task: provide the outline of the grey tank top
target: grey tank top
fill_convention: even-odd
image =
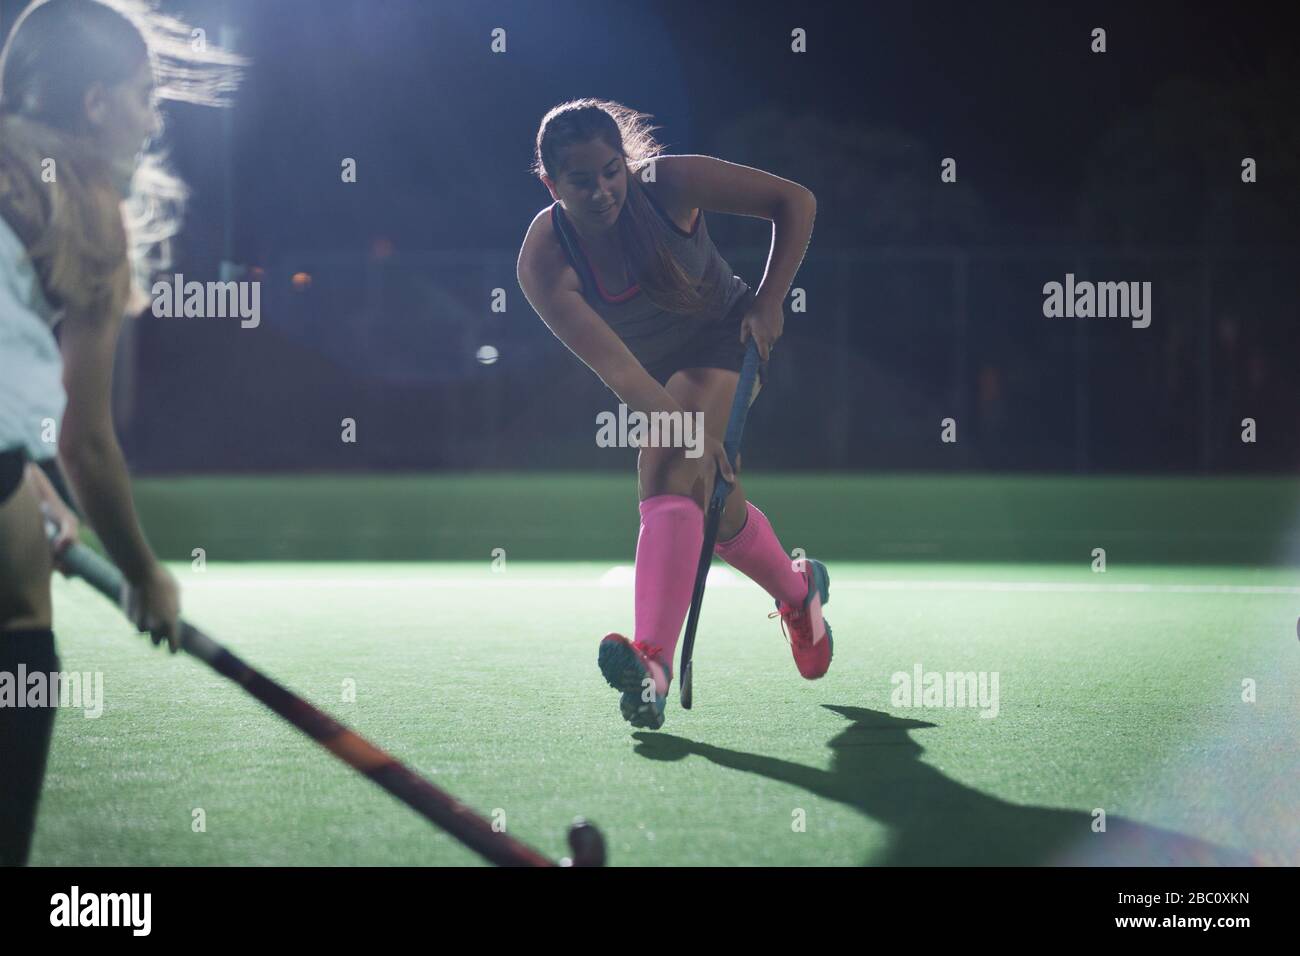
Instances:
[[[716,260],[720,283],[719,299],[712,306],[693,316],[685,316],[663,310],[649,299],[635,282],[626,290],[612,294],[603,288],[590,264],[584,244],[557,201],[550,207],[553,227],[569,261],[581,280],[584,298],[619,337],[643,366],[655,363],[667,357],[698,333],[702,323],[721,321],[750,287],[734,273],[709,236],[704,212],[701,208],[691,233],[685,232],[672,220],[649,192],[645,191],[647,199],[666,224],[666,241],[675,259],[690,275],[701,278],[710,259]]]
[[[0,215],[0,452],[24,447],[32,460],[42,460],[56,455],[58,433],[66,403],[61,352],[52,329],[64,314],[49,303],[25,246],[4,217]]]

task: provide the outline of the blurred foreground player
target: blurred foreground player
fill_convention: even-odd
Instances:
[[[80,508],[130,585],[128,611],[139,629],[177,649],[179,608],[178,584],[153,555],[136,518],[125,462],[111,423],[110,392],[113,360],[123,319],[148,305],[140,284],[145,251],[173,231],[184,187],[145,148],[160,132],[159,97],[213,105],[234,85],[235,58],[218,51],[194,51],[189,27],[130,0],[37,0],[22,12],[0,54],[0,768],[0,865],[21,865],[27,860],[58,698],[30,707],[27,687],[17,685],[18,672],[58,672],[52,625],[50,571],[77,533],[77,521],[37,462],[54,472],[54,458],[62,463]],[[62,528],[52,554],[42,528],[46,513]]]

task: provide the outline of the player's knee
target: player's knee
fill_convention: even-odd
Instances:
[[[48,555],[40,541],[39,546],[28,552],[29,557],[24,563],[9,566],[0,587],[0,629],[37,628],[49,626],[51,617],[50,577],[52,570]]]
[[[43,534],[38,499],[29,482],[25,482],[0,511],[0,628],[9,629],[49,627],[51,614],[50,582],[52,562]]]
[[[638,456],[638,478],[644,497],[661,494],[677,494],[691,496],[698,477],[698,459],[688,459],[681,448],[658,447],[641,449]]]
[[[34,580],[10,581],[0,590],[0,630],[9,630],[51,627],[51,605],[48,576],[43,582]]]
[[[735,486],[727,498],[720,524],[720,539],[725,540],[740,532],[745,524],[747,517],[747,503],[738,486]]]

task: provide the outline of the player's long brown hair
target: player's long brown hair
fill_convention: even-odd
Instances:
[[[93,83],[115,86],[129,79],[147,61],[153,68],[158,99],[221,106],[238,83],[241,58],[210,46],[183,21],[156,12],[154,0],[36,0],[21,13],[0,54],[0,213],[23,241],[39,275],[48,300],[57,307],[94,311],[144,307],[143,287],[151,267],[167,267],[167,240],[177,232],[186,196],[185,184],[167,169],[164,155],[154,142],[134,169],[115,169],[95,151],[85,131],[84,98]]]
[[[616,224],[633,277],[644,294],[663,310],[680,314],[694,314],[716,303],[722,280],[715,259],[708,264],[704,276],[692,277],[675,258],[666,240],[668,228],[646,197],[640,174],[664,151],[653,135],[649,116],[612,101],[584,98],[563,103],[546,112],[537,134],[532,172],[557,181],[564,168],[564,149],[599,138],[623,157],[628,179],[626,201]]]

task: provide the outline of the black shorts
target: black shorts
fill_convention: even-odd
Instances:
[[[645,365],[646,371],[663,386],[676,371],[688,368],[717,368],[740,372],[748,345],[740,341],[741,320],[755,298],[754,292],[748,288],[721,321],[702,323],[699,332],[663,360]],[[767,371],[766,363],[759,362],[759,383],[765,383]]]
[[[0,451],[0,505],[5,504],[21,485],[24,477],[26,458],[25,448],[16,448]]]

